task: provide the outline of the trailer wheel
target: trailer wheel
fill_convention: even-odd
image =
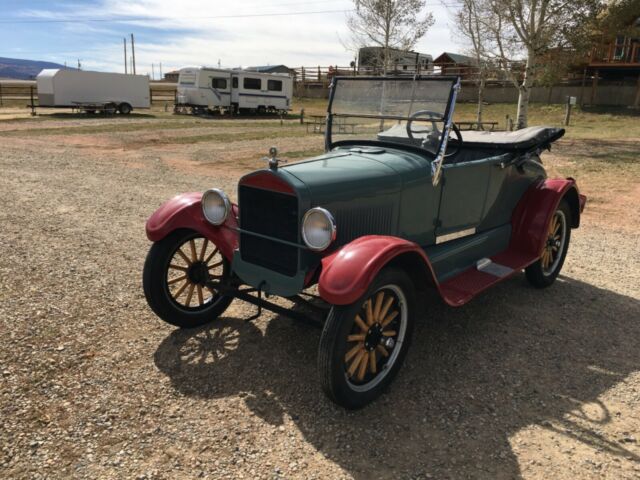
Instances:
[[[107,115],[112,115],[116,113],[117,109],[117,105],[114,103],[109,103],[104,105],[102,112]]]
[[[126,103],[121,103],[118,108],[119,113],[123,115],[127,115],[130,114],[132,110],[132,106],[130,104]]]

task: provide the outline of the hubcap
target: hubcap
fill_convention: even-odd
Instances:
[[[218,292],[205,284],[211,280],[222,280],[224,272],[223,259],[217,247],[207,239],[202,237],[195,237],[187,240],[176,249],[169,262],[166,275],[166,286],[171,300],[180,307],[188,309],[197,309],[208,305],[219,297]]]
[[[376,292],[364,302],[359,312],[355,315],[353,327],[347,337],[347,349],[344,359],[344,369],[346,378],[352,389],[359,391],[365,391],[371,389],[383,379],[398,357],[405,334],[407,321],[406,300],[403,291],[396,285],[387,285]]]

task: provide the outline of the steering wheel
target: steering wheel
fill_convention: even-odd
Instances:
[[[433,154],[437,154],[437,150],[442,132],[438,129],[437,122],[444,120],[444,115],[438,112],[426,110],[420,110],[415,112],[408,118],[406,126],[407,135],[411,139],[415,139],[414,134],[427,133],[426,137],[423,141],[423,146]],[[457,138],[458,146],[445,154],[445,158],[452,156],[458,153],[463,142],[461,132],[455,123],[452,123],[452,128]],[[412,125],[415,120],[421,119],[421,117],[426,117],[423,119],[431,122],[431,130],[413,130]],[[427,147],[432,147],[431,149]]]

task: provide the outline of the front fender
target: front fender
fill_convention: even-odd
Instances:
[[[575,180],[571,178],[557,179],[547,179],[530,187],[525,193],[514,211],[512,219],[512,227],[511,248],[538,258],[541,254],[547,237],[547,231],[549,223],[561,200],[566,199],[572,211],[572,228],[577,228],[580,223],[580,217],[587,198],[579,193]]]
[[[383,267],[400,255],[410,253],[419,257],[427,268],[434,282],[437,283],[433,269],[424,251],[417,244],[401,238],[389,236],[370,235],[361,237],[344,246],[339,250],[322,259],[322,270],[319,277],[318,286],[320,296],[329,303],[335,305],[346,305],[354,302],[364,294],[372,281]]]
[[[238,247],[238,239],[237,206],[232,204],[232,211],[223,225],[215,226],[206,221],[202,213],[201,204],[202,192],[192,192],[175,196],[160,206],[146,222],[146,232],[148,239],[154,242],[162,239],[172,232],[178,229],[190,229],[198,232],[215,244],[227,260],[232,261],[233,253]]]

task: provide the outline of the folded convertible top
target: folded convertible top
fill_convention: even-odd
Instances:
[[[505,151],[524,151],[536,148],[545,148],[564,135],[565,129],[545,126],[534,126],[511,132],[465,131],[461,132],[465,148],[480,148],[485,149],[490,148]],[[419,146],[426,133],[415,135],[414,139],[408,138],[405,125],[395,125],[387,130],[378,134],[378,140]],[[454,145],[458,144],[456,136],[453,132],[449,138],[449,144]]]
[[[541,126],[534,126],[515,131],[509,132],[466,131],[461,132],[464,144],[468,147],[493,147],[502,150],[526,150],[539,147],[544,148],[563,136],[566,130],[560,128]],[[453,133],[450,137],[450,143],[455,144],[457,140]]]

